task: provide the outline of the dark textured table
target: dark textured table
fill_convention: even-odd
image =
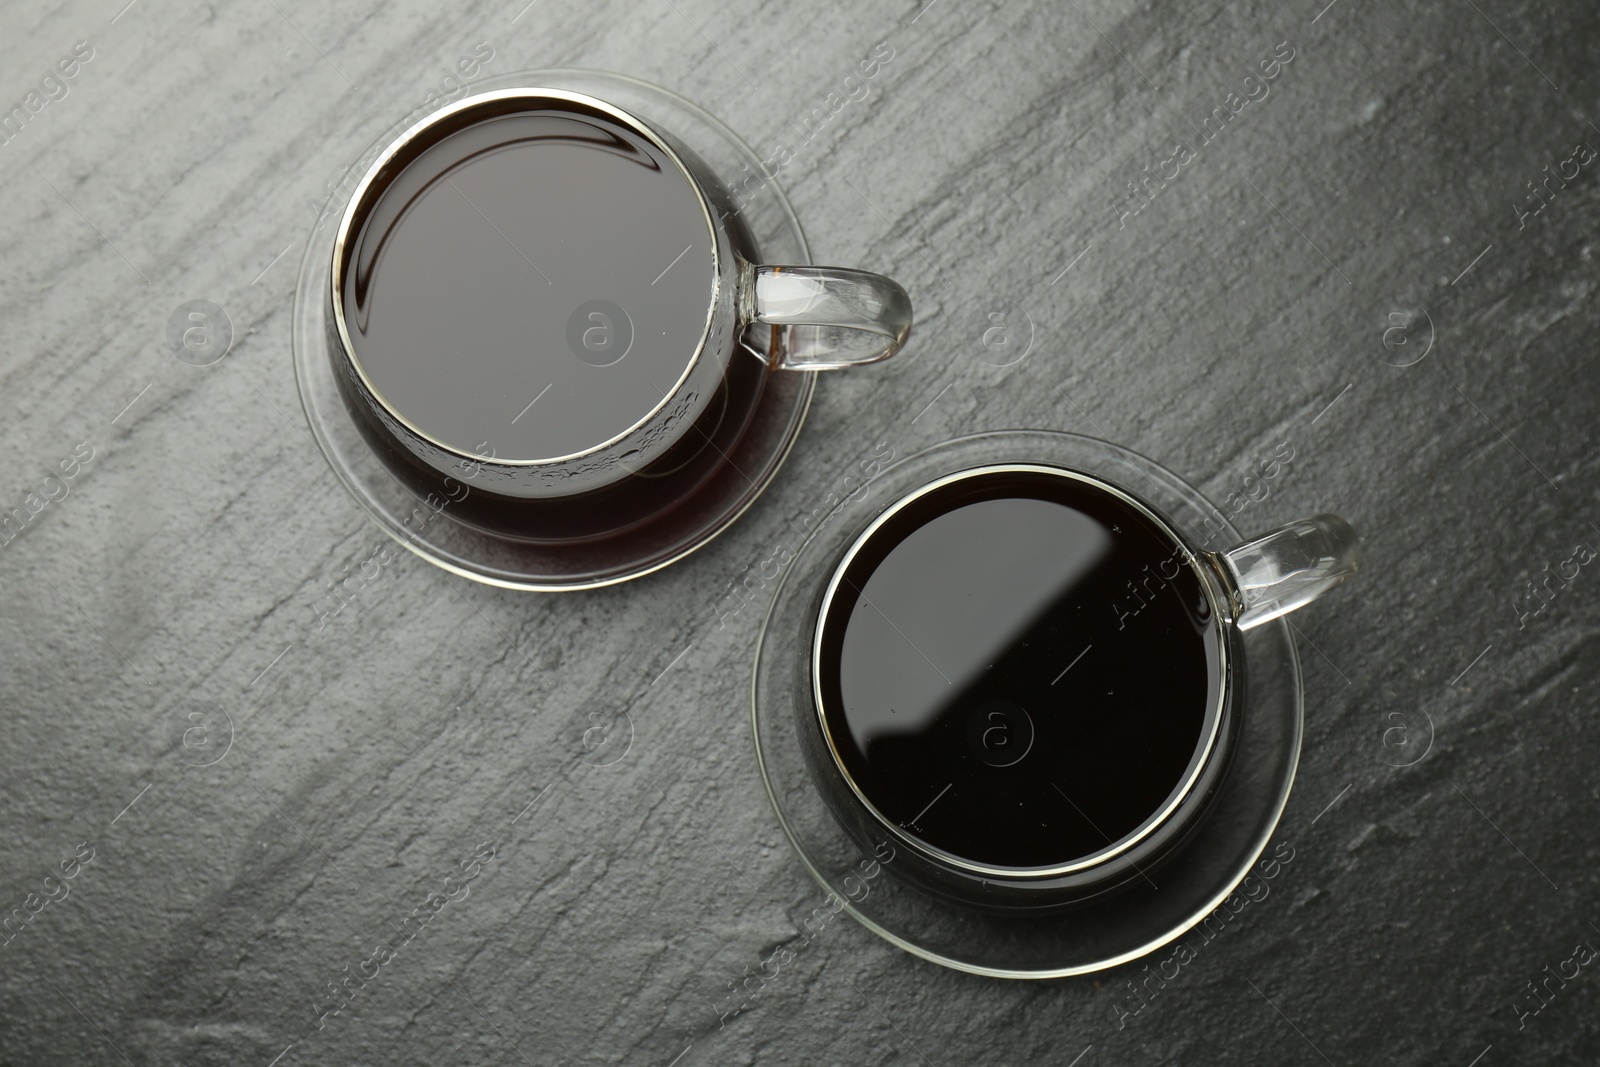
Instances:
[[[1600,18],[1584,2],[1065,2],[718,5],[703,0],[361,5],[68,2],[47,11],[13,3],[1,14],[0,437],[6,454],[0,558],[0,911],[0,1062],[11,1064],[595,1063],[1574,1064],[1600,1059],[1598,686],[1600,682],[1600,367],[1596,364]],[[975,978],[913,959],[848,920],[832,923],[735,1018],[719,1006],[822,899],[784,843],[752,761],[746,697],[757,622],[794,527],[865,457],[1012,425],[1071,430],[1116,440],[1166,463],[1258,530],[1323,509],[1344,512],[1364,534],[1365,573],[1295,620],[1307,677],[1307,734],[1298,782],[1274,842],[1291,861],[1200,955],[1158,982],[1139,963],[1096,976],[1035,983]],[[333,615],[325,596],[386,544],[341,488],[307,434],[290,365],[290,309],[297,265],[328,182],[399,113],[456,89],[463,61],[479,77],[550,65],[621,70],[696,98],[762,150],[793,149],[779,173],[820,259],[884,271],[912,291],[918,326],[901,358],[824,380],[796,453],[756,507],[708,549],[652,577],[592,593],[525,595],[468,583],[403,552]],[[210,365],[177,358],[168,331],[195,299],[220,307]],[[448,890],[448,903],[373,976],[369,952],[421,904]],[[890,55],[867,82],[844,82],[873,50]],[[1257,472],[1287,443],[1294,458],[1267,482]],[[605,759],[583,737],[605,723]]]

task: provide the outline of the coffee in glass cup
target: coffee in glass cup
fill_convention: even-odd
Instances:
[[[718,177],[686,147],[638,117],[592,96],[561,89],[525,88],[481,92],[434,113],[396,139],[367,170],[343,214],[334,246],[328,300],[328,348],[345,405],[389,470],[420,495],[436,493],[449,481],[471,481],[471,493],[450,493],[452,517],[502,536],[554,543],[614,536],[670,509],[717,473],[750,421],[770,373],[841,368],[888,358],[910,331],[910,304],[902,288],[879,275],[844,268],[766,265]]]
[[[1304,520],[1224,552],[1201,552],[1151,506],[1104,478],[1056,466],[1021,462],[981,466],[944,476],[888,506],[846,549],[820,599],[810,654],[811,716],[799,729],[811,775],[840,825],[864,849],[887,833],[901,848],[895,874],[940,896],[994,910],[1044,910],[1083,904],[1140,880],[1151,882],[1199,826],[1229,770],[1246,687],[1242,632],[1294,609],[1349,577],[1357,565],[1358,543],[1347,523],[1331,514]]]

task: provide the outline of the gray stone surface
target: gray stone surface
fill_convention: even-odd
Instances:
[[[0,1061],[7,1064],[618,1063],[1500,1064],[1593,1062],[1600,1054],[1600,976],[1585,966],[1519,1027],[1517,999],[1597,930],[1600,570],[1587,565],[1536,615],[1517,605],[1526,582],[1599,541],[1596,165],[1586,166],[1534,217],[1528,184],[1600,137],[1595,8],[1583,2],[1265,3],[1099,1],[738,4],[691,0],[246,5],[72,0],[0,12],[0,105],[22,104],[26,123],[0,147],[0,431],[3,507],[19,507],[80,444],[93,456],[0,552],[0,911],[21,908],[82,842],[94,858],[0,948]],[[1294,462],[1236,521],[1257,530],[1320,509],[1340,510],[1365,534],[1366,573],[1299,618],[1309,720],[1300,778],[1277,837],[1295,850],[1272,892],[1120,1026],[1132,966],[1094,978],[1019,984],[942,971],[841,921],[724,1029],[713,1006],[821,897],[784,846],[755,774],[745,705],[757,610],[719,624],[728,591],[880,440],[902,455],[959,433],[1016,425],[1090,432],[1144,451],[1224,499],[1283,441]],[[548,597],[490,590],[403,557],[318,630],[320,596],[383,544],[306,438],[289,361],[290,295],[319,192],[389,119],[424,100],[480,41],[494,48],[489,73],[560,64],[622,70],[693,96],[761,148],[776,146],[882,40],[894,58],[780,173],[820,259],[886,271],[912,290],[919,325],[901,359],[826,379],[796,454],[758,506],[709,549],[656,576],[605,591]],[[474,882],[323,1027],[314,1004],[482,843],[495,847]],[[1296,58],[1136,216],[1115,205],[1285,40]],[[196,298],[225,308],[237,336],[220,363],[188,366],[166,346],[168,316]],[[582,730],[625,708],[632,747],[606,768],[583,763]],[[980,339],[993,311],[1033,346],[1015,366],[989,366]],[[26,97],[79,40],[94,48],[56,99]]]

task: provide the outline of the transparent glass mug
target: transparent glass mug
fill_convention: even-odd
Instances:
[[[726,186],[692,151],[643,119],[589,95],[552,88],[520,88],[473,95],[425,117],[390,144],[364,174],[342,215],[332,251],[327,347],[345,405],[385,465],[415,492],[444,494],[454,517],[496,533],[545,542],[613,535],[682,499],[715,472],[757,408],[767,373],[838,369],[887,359],[903,345],[911,325],[910,299],[899,285],[876,274],[839,267],[761,265],[760,253]],[[507,177],[487,170],[526,152],[576,144],[595,151],[578,159],[623,159],[641,166],[600,173],[592,185],[532,182],[536,168]],[[450,324],[493,339],[463,361]],[[686,236],[682,253],[644,256],[639,249]],[[385,298],[382,281],[414,277],[428,282]],[[665,179],[650,186],[629,186],[635,172]],[[379,315],[393,324],[379,346]]]
[[[1201,551],[1165,517],[1122,487],[1095,475],[1042,463],[984,465],[940,477],[887,506],[846,548],[816,601],[809,659],[810,700],[797,713],[803,758],[826,805],[850,839],[869,852],[886,837],[899,845],[895,877],[943,898],[999,912],[1048,911],[1088,903],[1154,874],[1198,829],[1229,770],[1246,692],[1243,632],[1297,609],[1352,576],[1359,563],[1358,537],[1344,519],[1324,513],[1222,551]],[[1037,503],[1062,504],[1061,513],[1029,510]]]

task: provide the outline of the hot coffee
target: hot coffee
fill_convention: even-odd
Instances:
[[[883,470],[826,518],[788,561],[762,628],[752,684],[752,716],[761,777],[783,829],[812,874],[877,933],[929,960],[994,976],[1056,977],[1120,963],[1158,947],[1211,911],[1252,868],[1283,809],[1300,747],[1302,700],[1293,637],[1280,618],[1351,577],[1359,563],[1358,539],[1345,521],[1325,513],[1243,540],[1198,492],[1148,459],[1102,441],[1044,430],[974,434],[930,448]],[[881,862],[887,875],[865,896],[853,877],[863,856]]]
[[[715,266],[710,231],[691,179],[654,143],[607,116],[550,102],[536,109],[497,115],[458,129],[425,148],[391,179],[352,239],[343,288],[346,321],[355,354],[374,391],[422,435],[456,451],[508,461],[543,461],[593,450],[642,421],[675,389],[705,333]]]
[[[406,131],[367,170],[343,215],[333,251],[328,298],[328,347],[342,399],[369,446],[418,497],[448,496],[451,518],[501,537],[550,544],[614,538],[694,503],[701,488],[719,481],[756,415],[769,371],[831,369],[887,358],[909,331],[910,304],[901,287],[876,275],[844,268],[763,265],[749,229],[717,177],[693,151],[608,102],[568,90],[528,88],[485,92],[449,105]]]
[[[1013,875],[1060,875],[1104,860],[1144,839],[1191,794],[1227,721],[1223,699],[1229,660],[1216,602],[1199,574],[1200,563],[1147,507],[1104,483],[1049,469],[1017,466],[972,472],[944,480],[891,510],[850,551],[827,594],[815,648],[817,699],[826,741],[856,796],[883,822],[926,852],[960,868]]]

